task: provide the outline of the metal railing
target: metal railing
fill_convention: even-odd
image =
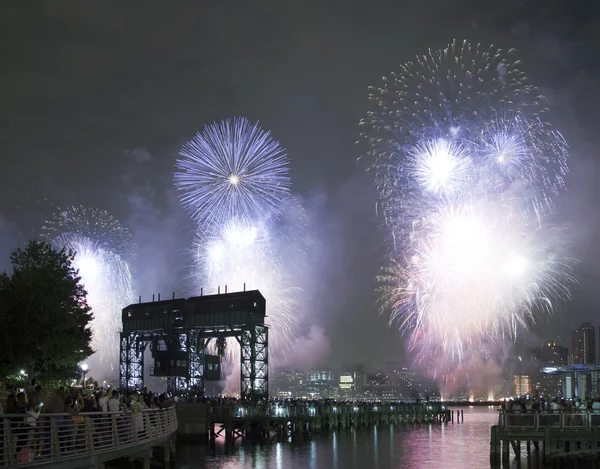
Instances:
[[[526,427],[536,429],[548,427],[559,428],[583,428],[600,427],[600,412],[589,411],[573,412],[564,412],[560,411],[546,412],[511,412],[501,411],[499,417],[499,425],[503,428],[513,428],[517,427],[521,428]]]
[[[25,464],[43,465],[45,463],[54,463],[111,452],[121,449],[141,445],[172,435],[177,429],[177,420],[175,407],[164,409],[149,409],[136,412],[65,414],[40,414],[37,419],[27,414],[1,414],[0,439],[3,443],[0,447],[0,468],[17,466],[21,467]]]

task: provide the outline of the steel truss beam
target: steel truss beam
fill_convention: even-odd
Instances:
[[[143,371],[144,369],[144,352],[148,344],[155,339],[163,339],[167,336],[162,332],[149,332],[140,332],[120,333],[120,351],[119,380],[120,388],[125,391],[134,390],[141,390],[144,385]]]
[[[204,361],[205,349],[207,341],[202,336],[202,330],[191,330],[187,335],[188,365],[188,371],[187,388],[199,394],[204,394]]]
[[[204,391],[204,357],[207,344],[213,338],[236,337],[241,346],[241,398],[257,400],[268,397],[268,328],[264,325],[237,325],[230,326],[192,329],[175,335],[160,331],[146,331],[121,333],[120,352],[120,385],[122,390],[126,391],[143,389],[144,383],[144,351],[148,343],[158,340],[177,344],[177,349],[188,353],[188,373],[186,377],[167,377],[167,392],[179,394],[189,391],[202,395]]]
[[[143,354],[145,346],[141,348],[139,342],[140,334],[134,333],[125,334],[121,332],[120,349],[120,373],[119,380],[121,389],[141,389],[143,386],[143,367],[144,363]]]
[[[262,324],[243,328],[240,339],[241,353],[241,397],[254,400],[268,398],[268,328]]]

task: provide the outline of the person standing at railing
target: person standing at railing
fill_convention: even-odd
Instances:
[[[33,462],[33,450],[27,445],[29,433],[29,428],[27,424],[26,418],[28,407],[27,395],[22,391],[16,395],[16,402],[13,413],[15,414],[22,415],[22,417],[12,417],[13,423],[11,430],[13,435],[16,439],[15,452],[17,461],[26,462]]]
[[[118,397],[119,397],[117,390],[113,390],[112,393],[111,398],[108,400],[107,405],[107,409],[109,413],[121,412],[122,408],[121,403]]]
[[[67,421],[65,425],[66,429],[65,428],[66,451],[76,449],[80,442],[79,434],[80,432],[80,427],[84,427],[85,422],[84,417],[80,415],[81,403],[80,405],[79,398],[75,399],[70,396],[66,398],[65,407],[65,412],[72,415],[71,422]]]
[[[80,411],[81,413],[85,413],[100,412],[96,399],[95,394],[87,392],[83,396],[83,405]]]
[[[19,392],[16,397],[17,401],[15,406],[14,413],[19,414],[23,414],[27,413],[27,409],[28,405],[27,395],[23,392]]]
[[[144,410],[145,406],[136,393],[131,396],[131,405],[132,419],[135,419],[135,426],[137,429],[137,433],[140,437],[144,434],[145,430],[144,420],[142,412]]]
[[[27,412],[25,418],[25,425],[28,431],[28,436],[27,440],[26,447],[31,449],[31,450],[34,455],[40,453],[41,449],[43,435],[37,429],[37,421],[39,417],[41,409],[40,406],[36,407],[31,403],[29,402]]]
[[[35,386],[34,390],[28,393],[28,398],[29,402],[31,402],[34,408],[38,408],[40,403],[43,401],[42,392],[42,388],[39,384]]]
[[[99,409],[100,412],[108,412],[108,404],[109,396],[107,392],[103,390],[99,391],[96,395]]]

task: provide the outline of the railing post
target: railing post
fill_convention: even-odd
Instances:
[[[164,412],[163,410],[159,410],[156,415],[156,419],[157,423],[158,433],[157,437],[160,436],[162,436],[163,430],[163,418]]]
[[[535,430],[538,430],[539,428],[539,414],[540,413],[536,412],[534,414],[534,424]]]
[[[5,418],[3,420],[3,430],[4,438],[3,436],[4,445],[3,443],[4,451],[4,456],[7,466],[13,466],[15,462],[14,460],[15,454],[15,445],[13,440],[11,428],[9,419]]]
[[[565,424],[564,413],[562,412],[560,412],[560,428],[563,429],[565,428]]]
[[[152,439],[153,437],[153,429],[151,423],[150,416],[149,418],[149,413],[145,413],[146,432],[148,439]]]
[[[94,454],[95,450],[94,445],[94,439],[93,422],[89,417],[85,417],[85,424],[86,446],[86,453],[90,454]]]
[[[137,417],[138,413],[139,412],[133,412],[132,415],[132,422],[131,431],[133,432],[132,439],[133,441],[137,442],[138,440],[138,432],[139,432],[137,423],[138,419]]]
[[[117,417],[115,413],[112,413],[111,416],[112,429],[113,443],[115,447],[115,448],[119,448],[120,446],[119,436],[117,422]]]
[[[51,459],[60,459],[60,443],[57,424],[55,416],[51,416]],[[64,415],[62,418],[64,419]]]

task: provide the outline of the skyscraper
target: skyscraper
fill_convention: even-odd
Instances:
[[[532,349],[528,350],[527,370],[533,381],[532,387],[538,388],[540,393],[551,396],[558,396],[562,394],[562,377],[558,374],[554,375],[544,374],[541,372],[541,368],[547,366],[559,366],[568,364],[568,349],[559,345],[554,341],[550,340],[544,344]]]
[[[572,350],[573,364],[589,364],[596,363],[596,352],[595,329],[590,323],[583,323],[579,328],[573,331],[572,336]]]
[[[553,340],[549,340],[544,344],[529,350],[529,354],[537,361],[536,365],[542,366],[563,365],[568,365],[568,349],[559,345]]]

